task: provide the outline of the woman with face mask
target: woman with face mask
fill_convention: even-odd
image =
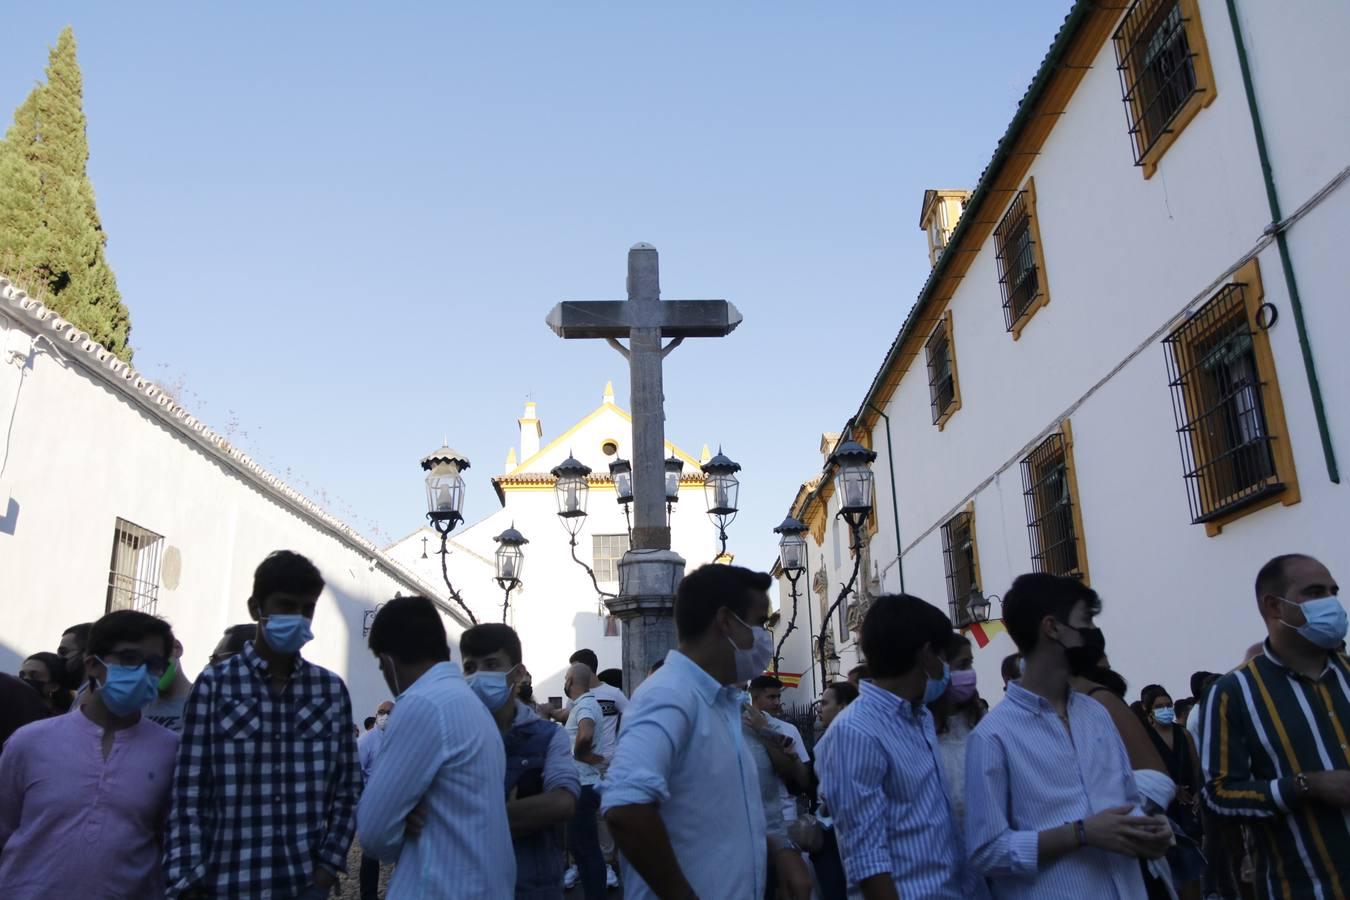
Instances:
[[[54,714],[60,714],[69,710],[73,700],[73,692],[65,688],[62,682],[64,671],[64,663],[57,654],[48,652],[39,652],[28,657],[21,666],[17,677],[40,694],[49,711]]]
[[[973,652],[969,639],[954,631],[941,650],[944,659],[950,668],[951,680],[945,691],[929,708],[933,715],[943,764],[956,821],[961,824],[964,820],[964,789],[966,745],[970,733],[984,714],[977,688],[977,679],[973,664]]]
[[[1147,732],[1177,787],[1177,794],[1167,813],[1186,835],[1198,842],[1202,837],[1199,802],[1200,790],[1203,783],[1198,760],[1199,755],[1190,735],[1176,720],[1175,706],[1170,696],[1162,686],[1154,684],[1142,688],[1140,700],[1147,718]],[[1178,886],[1182,896],[1199,896],[1201,871],[1191,873],[1194,877],[1195,885]]]

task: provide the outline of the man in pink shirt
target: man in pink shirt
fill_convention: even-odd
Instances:
[[[140,612],[122,609],[104,616],[91,629],[85,667],[88,685],[79,710],[26,725],[13,734],[0,757],[0,896],[8,900],[43,900],[74,897],[152,898],[164,896],[161,854],[178,740],[176,734],[142,717],[142,711],[157,695],[157,681],[167,669],[172,639],[168,622]]]

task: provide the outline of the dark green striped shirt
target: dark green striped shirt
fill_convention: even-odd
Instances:
[[[1302,799],[1295,780],[1296,774],[1350,768],[1350,666],[1344,656],[1333,653],[1324,672],[1315,680],[1298,675],[1280,662],[1266,642],[1265,652],[1219,680],[1202,701],[1201,754],[1205,770],[1204,801],[1219,814],[1239,820],[1249,829],[1251,851],[1256,868],[1256,891],[1261,898],[1345,898],[1350,890],[1350,812]]]

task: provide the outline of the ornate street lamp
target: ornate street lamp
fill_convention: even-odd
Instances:
[[[846,597],[853,591],[858,579],[863,557],[863,528],[872,510],[873,478],[871,467],[877,456],[876,452],[869,450],[850,438],[840,444],[830,456],[829,465],[835,469],[835,492],[840,504],[838,516],[844,518],[850,529],[854,564],[851,576],[825,615],[818,639],[823,649],[836,610]],[[829,676],[823,651],[820,655],[822,683],[827,685]]]
[[[459,593],[451,584],[448,574],[448,536],[463,519],[462,510],[465,489],[461,473],[471,467],[468,458],[443,443],[442,447],[423,458],[420,463],[422,469],[427,473],[425,477],[427,496],[427,517],[441,538],[440,554],[443,578],[450,595],[464,610],[472,624],[477,624],[476,618]]]
[[[673,515],[673,505],[679,501],[679,494],[680,480],[684,466],[683,461],[673,453],[670,457],[666,459],[664,464],[665,482],[665,495],[667,502],[667,508],[668,516]]]
[[[984,623],[990,621],[993,600],[998,600],[1001,608],[1001,597],[995,594],[986,597],[976,585],[972,590],[967,601],[967,606],[972,622]]]
[[[718,454],[702,465],[701,469],[706,477],[704,486],[709,515],[718,527],[718,536],[721,543],[721,555],[725,555],[727,547],[726,527],[736,518],[739,484],[735,473],[741,470],[741,466],[723,454],[720,447]]]
[[[524,561],[522,547],[529,542],[513,525],[493,539],[499,544],[495,556],[496,580],[505,593],[503,605],[503,623],[507,621],[510,593],[520,585]]]
[[[778,672],[780,667],[781,651],[789,635],[795,630],[799,596],[798,591],[798,582],[806,570],[806,542],[804,536],[809,528],[799,520],[789,515],[773,531],[780,535],[779,547],[780,551],[780,567],[791,585],[792,610],[787,627],[777,645],[773,660],[774,671]]]
[[[569,535],[569,543],[573,560],[584,569],[590,577],[600,598],[616,596],[600,589],[593,569],[577,556],[577,536],[585,521],[587,514],[588,480],[593,470],[569,454],[569,458],[550,471],[557,480],[555,484],[559,518]],[[611,472],[620,463],[626,467],[627,461],[618,460],[611,465]],[[631,475],[628,482],[631,489]]]
[[[610,474],[615,486],[617,502],[622,506],[624,511],[630,543],[632,538],[631,507],[634,498],[631,465],[629,461],[621,458],[616,458],[609,466]]]

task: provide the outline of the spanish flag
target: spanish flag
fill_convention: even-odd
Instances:
[[[799,687],[804,673],[797,673],[775,672],[767,669],[766,673],[775,677],[786,687],[796,688]]]
[[[1001,633],[1006,633],[1006,627],[1002,619],[985,622],[975,622],[963,628],[962,633],[973,637],[978,648],[982,649],[987,646],[994,637]]]

